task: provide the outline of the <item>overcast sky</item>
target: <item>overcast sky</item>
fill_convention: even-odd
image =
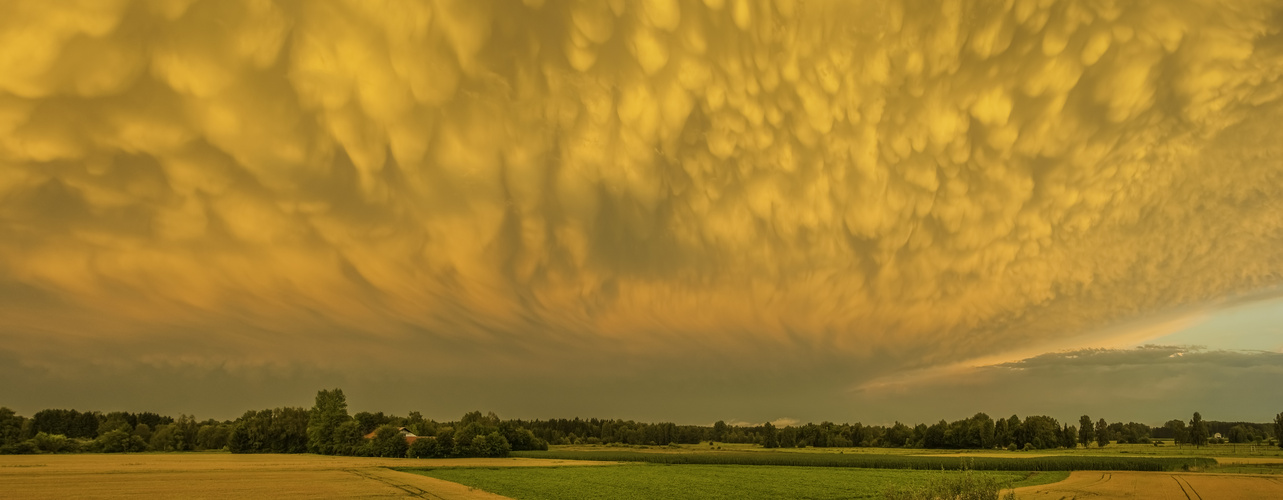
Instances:
[[[32,1],[0,2],[0,404],[29,415],[45,407],[146,410],[230,419],[251,408],[309,404],[318,388],[343,387],[356,411],[421,412],[442,420],[476,408],[522,418],[596,416],[698,423],[787,419],[877,423],[1017,413],[1159,423],[1200,410],[1209,419],[1266,421],[1283,409],[1283,308],[1278,299],[1283,273],[1283,11],[1275,0],[1115,2],[677,1]]]

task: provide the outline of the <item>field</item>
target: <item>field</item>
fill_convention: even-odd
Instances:
[[[1248,500],[1272,498],[1283,498],[1283,479],[1278,476],[1261,476],[1230,474],[1163,473],[1149,472],[1108,472],[1081,471],[1071,473],[1068,479],[1059,483],[1016,489],[1019,500],[1053,500],[1075,498],[1135,498],[1139,499]]]
[[[1184,454],[1173,457],[1137,456],[1125,448],[1051,453],[959,452],[909,454],[925,450],[863,449],[776,451],[740,449],[708,450],[703,448],[558,448],[537,458],[415,460],[295,455],[236,455],[219,452],[0,456],[0,498],[426,498],[471,500],[513,498],[520,500],[563,498],[877,498],[886,487],[959,476],[958,466],[1031,468],[1051,463],[1096,463],[1122,467],[1128,464],[1161,464],[1168,471],[973,471],[973,477],[994,477],[1014,485],[1020,499],[1099,498],[1214,499],[1283,498],[1283,457],[1271,452],[1218,457],[1216,466]],[[905,461],[915,468],[930,465],[937,470],[916,470],[850,467],[861,462],[888,465]],[[1201,472],[1183,472],[1183,465],[1193,463],[1195,469]],[[600,459],[596,461],[573,460],[569,457]],[[1091,454],[1115,450],[1105,457]]]
[[[1167,471],[1203,469],[1217,464],[1213,459],[1194,457],[1135,457],[1113,456],[1033,456],[1023,457],[963,456],[926,456],[858,453],[849,454],[733,451],[680,453],[674,452],[648,452],[644,450],[616,450],[607,449],[595,451],[569,451],[565,450],[514,452],[515,457],[570,460],[588,460],[676,464],[782,466],[827,467],[851,467],[879,469],[944,470],[970,469],[992,471],[1061,471],[1084,470]]]
[[[312,455],[235,455],[224,453],[148,453],[144,454],[24,455],[0,455],[0,497],[30,499],[93,498],[97,499],[174,498],[427,498],[470,500],[497,499],[502,497],[446,481],[390,470],[394,467],[436,465],[498,467],[599,465],[592,463],[572,463],[523,459],[472,459],[426,460],[331,457]]]
[[[920,483],[937,476],[962,474],[957,472],[768,466],[628,464],[610,467],[572,468],[557,467],[520,469],[472,468],[407,469],[407,471],[487,490],[520,499],[582,498],[586,499],[709,498],[789,498],[808,499],[877,498],[890,485]],[[1059,481],[1067,477],[1068,473],[982,472],[1014,486],[1029,486]]]
[[[956,472],[769,466],[628,464],[601,467],[495,468],[459,468],[405,469],[410,472],[467,485],[521,500],[582,499],[749,499],[754,498],[829,499],[880,498],[884,490],[893,485],[923,483],[937,476],[963,474]],[[978,472],[1018,486],[1036,485],[1059,481],[1067,477],[1067,472]]]

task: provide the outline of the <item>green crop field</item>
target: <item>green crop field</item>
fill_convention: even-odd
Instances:
[[[1216,465],[1216,460],[1208,458],[1186,457],[1067,456],[1047,456],[1024,458],[990,457],[984,456],[966,457],[856,454],[765,452],[746,452],[650,453],[642,451],[611,450],[599,451],[557,451],[514,452],[512,456],[567,460],[589,460],[667,464],[740,465],[798,466],[811,467],[849,467],[885,469],[945,470],[971,469],[997,471],[1061,471],[1084,470],[1141,471],[1167,471],[1200,469]]]
[[[468,468],[398,469],[458,483],[522,500],[573,498],[588,499],[728,499],[773,498],[821,499],[879,498],[887,488],[924,483],[946,475],[961,475],[965,472],[860,469],[854,468],[781,467],[726,465],[683,465],[627,464],[618,466],[519,468]],[[1062,480],[1069,475],[1065,472],[996,472],[971,472],[993,477],[1014,487],[1046,484]]]

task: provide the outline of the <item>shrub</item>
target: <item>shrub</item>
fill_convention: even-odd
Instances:
[[[93,448],[104,453],[142,452],[147,450],[147,443],[143,441],[141,437],[129,433],[121,429],[117,429],[106,433],[96,439],[93,444]]]
[[[64,435],[58,434],[50,434],[43,432],[38,432],[31,440],[39,451],[49,453],[58,453],[71,450],[76,444],[75,442],[67,439]]]
[[[1017,447],[1015,443],[1012,443],[1007,446],[1007,450],[1010,451],[1017,451]]]
[[[385,425],[378,428],[375,437],[369,440],[368,456],[373,456],[391,458],[406,457],[409,446],[406,441],[406,437],[400,432],[398,428],[390,425]]]
[[[31,439],[0,447],[0,454],[10,455],[33,454],[39,452],[35,444]]]
[[[925,484],[897,484],[883,491],[883,498],[889,500],[998,500],[1005,485],[995,477],[989,475],[977,474],[969,469],[960,474],[940,475],[929,479]],[[1008,492],[1006,499],[1014,499],[1014,492]]]
[[[505,457],[509,455],[511,447],[507,440],[496,431],[486,435],[478,435],[473,440],[470,454],[482,457]]]
[[[437,439],[430,437],[421,437],[411,444],[407,453],[408,458],[443,458],[449,456],[449,450],[443,450]]]

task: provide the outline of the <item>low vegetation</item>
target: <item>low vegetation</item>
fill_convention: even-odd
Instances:
[[[882,470],[801,467],[768,467],[709,465],[668,466],[649,464],[633,464],[620,466],[527,468],[462,468],[398,469],[458,483],[521,500],[573,498],[588,499],[740,499],[773,498],[822,499],[882,498],[899,491],[938,491],[940,485],[968,487],[967,491],[978,491],[980,487],[1027,486],[1057,482],[1068,476],[1062,472],[985,472]],[[926,497],[894,496],[896,500]],[[978,500],[986,497],[966,496]]]
[[[597,451],[553,451],[514,452],[512,456],[547,459],[640,462],[662,464],[742,465],[820,467],[849,467],[879,469],[943,470],[1024,471],[1118,470],[1123,471],[1170,471],[1200,469],[1217,464],[1215,459],[1196,457],[1055,456],[1031,457],[1027,458],[920,456],[915,455],[751,452],[650,453],[638,451],[611,450]]]
[[[1004,482],[995,474],[982,474],[968,470],[955,474],[938,474],[924,482],[897,482],[884,489],[882,497],[886,500],[998,500],[1004,489],[1007,489],[1005,499],[1015,500],[1015,495],[1010,482]]]

